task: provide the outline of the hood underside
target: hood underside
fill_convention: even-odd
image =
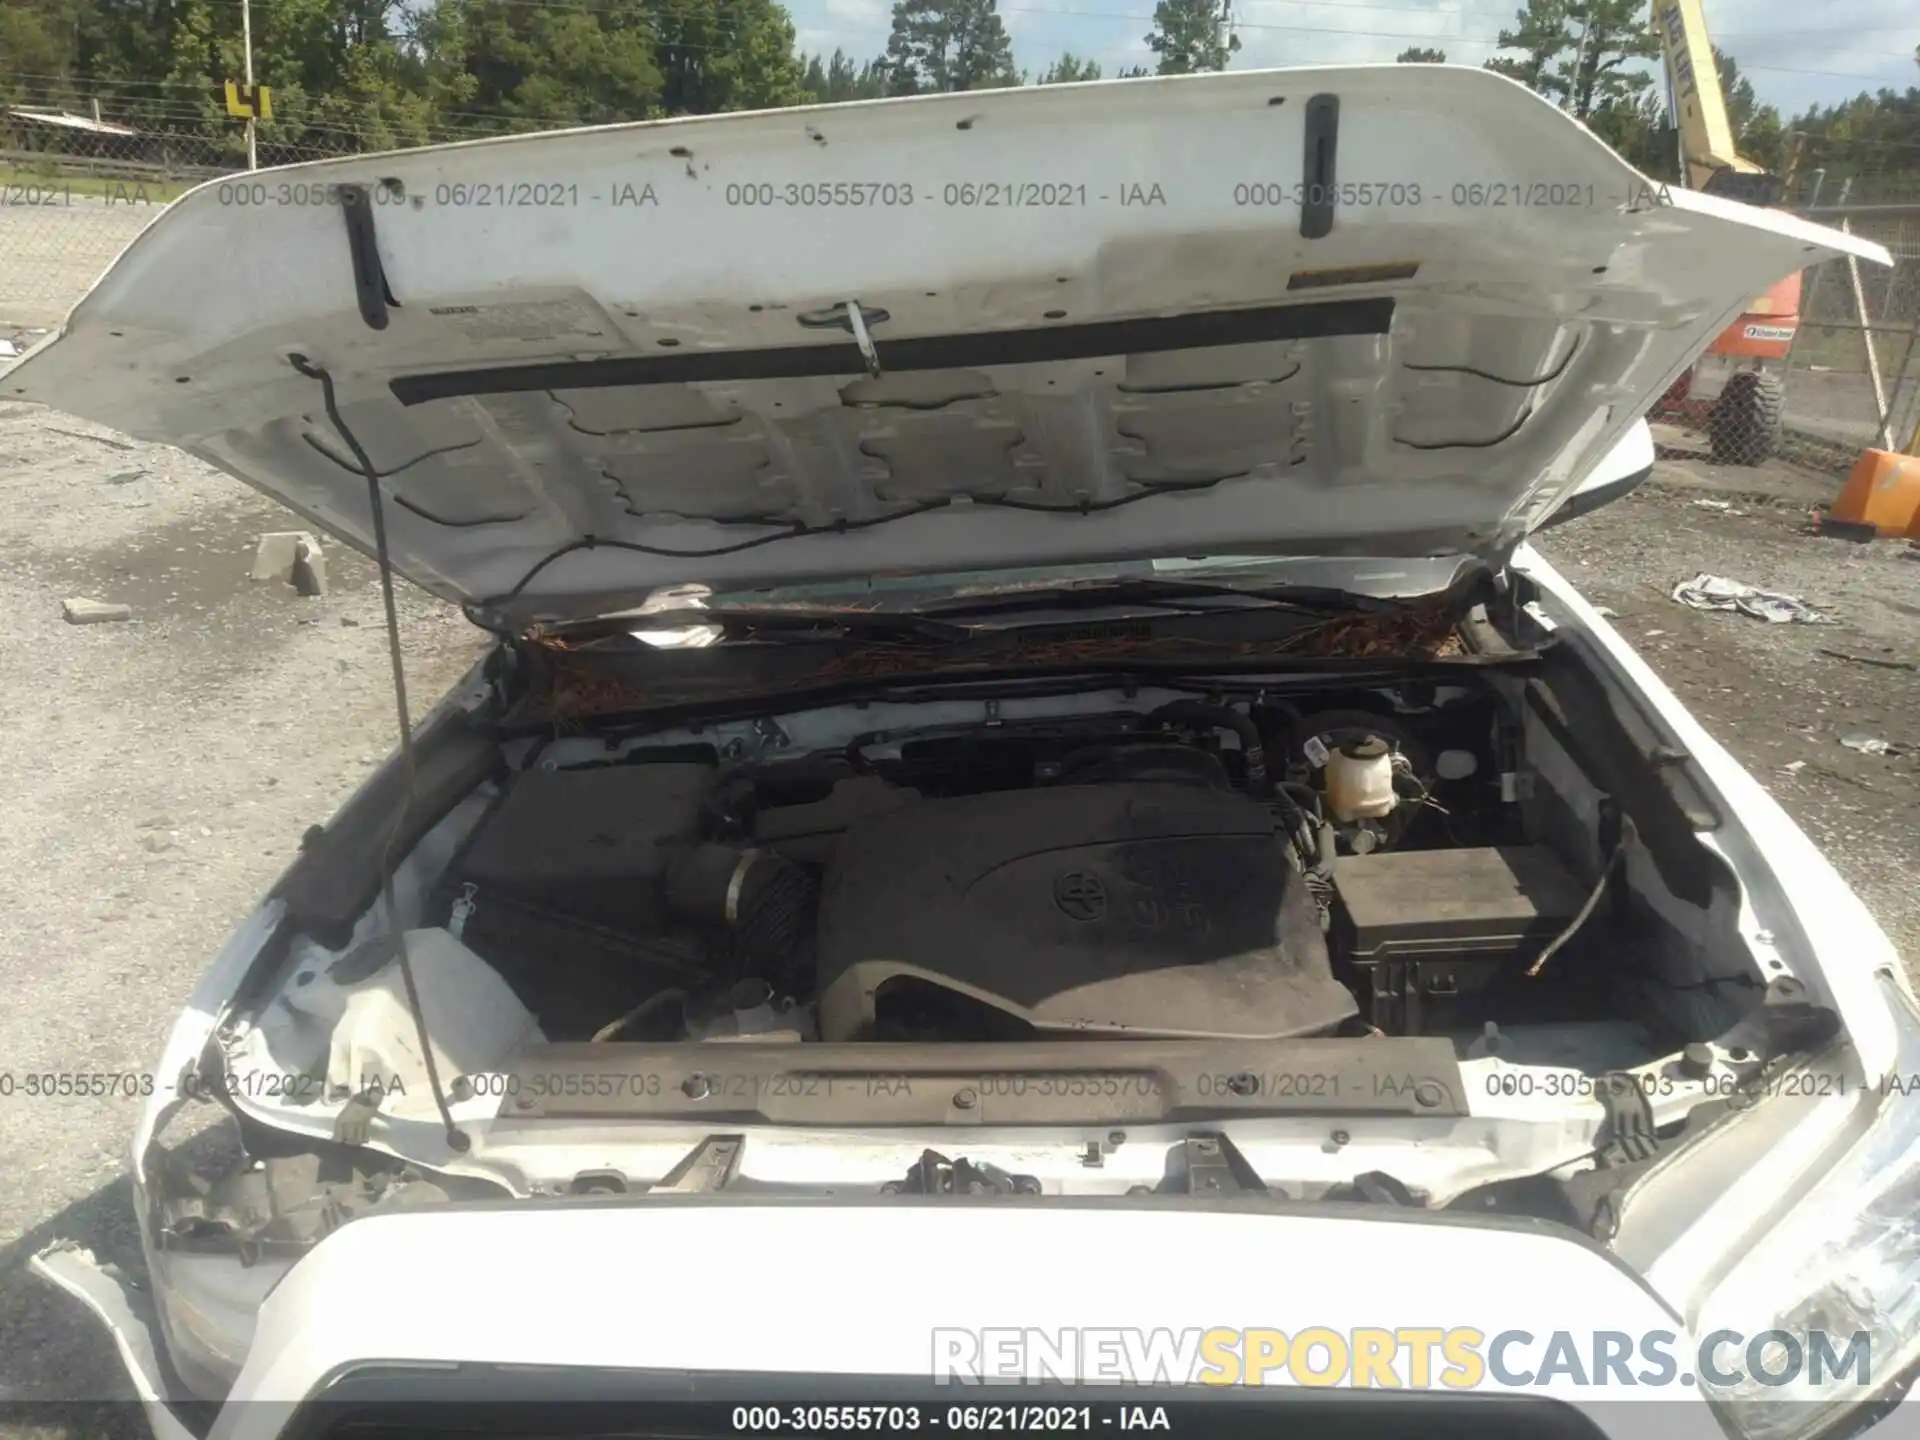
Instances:
[[[1879,247],[1778,214],[1647,182],[1579,124],[1506,78],[1453,66],[1357,66],[1011,90],[598,128],[303,165],[202,185],[141,234],[52,338],[8,377],[7,392],[185,449],[280,499],[319,528],[369,553],[375,526],[364,466],[377,469],[395,567],[428,590],[521,623],[607,613],[671,583],[742,587],[871,575],[1205,554],[1500,555],[1544,519],[1750,298],[1793,269],[1845,251],[1886,262]]]

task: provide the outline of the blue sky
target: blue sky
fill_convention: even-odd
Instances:
[[[1880,87],[1920,85],[1914,53],[1920,42],[1920,6],[1909,0],[1707,0],[1708,22],[1717,44],[1735,57],[1765,100],[1790,113]],[[1477,64],[1495,52],[1491,42],[1503,26],[1510,25],[1520,0],[1236,0],[1242,48],[1233,69],[1289,64],[1387,61],[1410,43],[1441,47],[1452,61]],[[1149,63],[1142,39],[1150,25],[1154,0],[1000,0],[1019,65],[1036,74],[1065,49],[1097,59],[1109,74],[1131,63]],[[785,0],[799,30],[800,49],[830,53],[838,45],[860,59],[880,54],[886,42],[892,0]]]

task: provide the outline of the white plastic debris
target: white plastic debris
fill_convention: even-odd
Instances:
[[[1732,510],[1731,502],[1718,500],[1704,499],[1698,499],[1692,502],[1694,508],[1725,512]]]
[[[1865,754],[1883,756],[1904,754],[1905,747],[1880,737],[1857,731],[1840,736],[1840,741],[1842,745]]]
[[[1671,599],[1695,609],[1734,611],[1773,623],[1820,623],[1826,618],[1797,597],[1777,592],[1766,591],[1738,581],[1704,572],[1674,588]]]

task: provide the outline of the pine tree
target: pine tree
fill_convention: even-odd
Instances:
[[[977,90],[1020,84],[1008,36],[994,0],[897,0],[892,11],[892,29],[886,52],[887,94],[896,95]]]
[[[803,69],[801,84],[803,90],[817,103],[832,103],[879,98],[886,94],[887,68],[885,60],[871,60],[859,66],[839,48],[825,62],[817,55],[808,58]]]
[[[1084,59],[1067,50],[1040,76],[1039,84],[1069,83],[1100,80],[1103,76],[1099,64],[1089,59]]]
[[[1447,58],[1444,50],[1433,48],[1414,46],[1401,51],[1396,57],[1396,63],[1445,63]]]
[[[1144,39],[1149,48],[1158,56],[1157,74],[1174,75],[1225,70],[1229,57],[1241,48],[1240,40],[1232,29],[1231,0],[1157,0],[1153,29]]]
[[[1516,27],[1499,31],[1498,42],[1500,49],[1522,51],[1520,56],[1497,56],[1486,62],[1486,68],[1507,76],[1550,98],[1557,98],[1553,62],[1571,46],[1571,36],[1567,23],[1567,0],[1528,0],[1526,7],[1518,13]]]
[[[1632,61],[1654,59],[1660,55],[1660,44],[1650,25],[1643,0],[1569,0],[1568,17],[1576,38],[1575,56],[1567,73],[1568,107],[1576,117],[1584,120],[1599,106],[1632,99],[1650,86],[1650,77],[1645,73],[1627,68]]]
[[[1785,129],[1777,107],[1760,103],[1751,80],[1741,74],[1735,60],[1715,47],[1712,51],[1724,95],[1729,124],[1738,154],[1777,174],[1785,162],[1787,145]]]
[[[1499,56],[1487,62],[1487,67],[1515,79],[1556,102],[1583,122],[1599,111],[1635,100],[1651,83],[1648,74],[1628,68],[1632,61],[1657,58],[1660,44],[1647,20],[1645,0],[1530,0],[1516,16],[1516,27],[1500,31],[1499,47],[1520,52],[1518,56]]]
[[[667,115],[698,115],[733,110],[772,108],[806,103],[801,67],[794,53],[794,26],[785,9],[769,0],[639,0],[641,10],[651,17],[655,61],[662,75],[661,110]]]

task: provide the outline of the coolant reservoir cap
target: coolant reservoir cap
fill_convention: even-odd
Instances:
[[[1348,758],[1356,760],[1376,760],[1388,754],[1390,749],[1386,741],[1377,736],[1369,736],[1362,740],[1349,743],[1341,747],[1341,753]]]

